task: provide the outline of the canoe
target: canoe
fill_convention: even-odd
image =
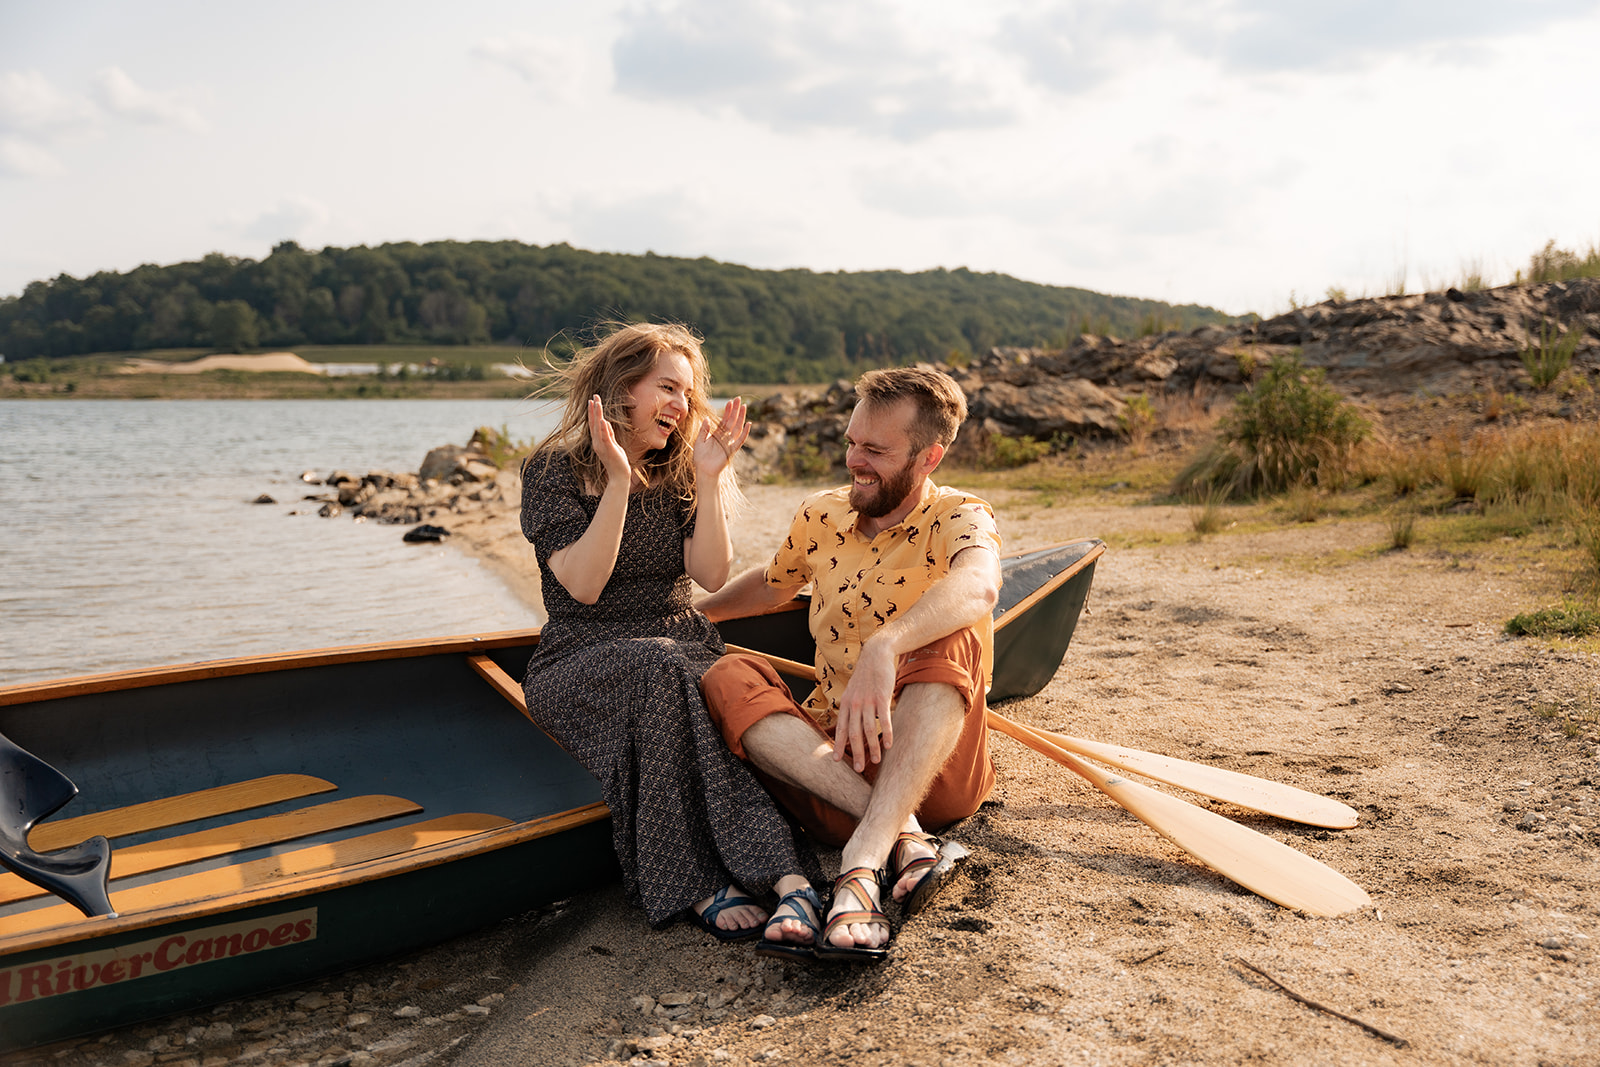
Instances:
[[[22,839],[10,841],[7,868],[45,867],[102,836],[109,840],[109,915],[90,916],[26,878],[0,871],[0,1053],[99,1031],[295,984],[423,947],[615,880],[608,814],[595,779],[514,708],[537,629],[256,656],[0,687],[0,731],[38,774],[65,782],[49,799],[0,765],[6,814],[22,809]],[[1086,539],[1008,558],[997,620],[995,698],[1037,692],[1059,667],[1104,545]],[[720,623],[728,642],[806,661],[813,655],[802,601],[769,615]],[[0,813],[0,851],[9,847]]]

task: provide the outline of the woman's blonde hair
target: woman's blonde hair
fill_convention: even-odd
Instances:
[[[543,381],[531,396],[546,400],[564,394],[562,413],[556,428],[536,445],[528,462],[542,456],[546,464],[560,455],[568,458],[586,490],[603,491],[608,478],[595,450],[588,425],[587,404],[591,395],[601,397],[604,414],[623,444],[634,429],[628,394],[653,369],[662,354],[679,353],[689,361],[693,381],[685,399],[690,407],[687,416],[679,422],[664,447],[644,453],[634,468],[648,489],[671,493],[692,506],[695,500],[694,444],[702,427],[712,414],[707,399],[709,376],[699,337],[679,324],[603,323],[594,343],[562,363],[545,352]]]

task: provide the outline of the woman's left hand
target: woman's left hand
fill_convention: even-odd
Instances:
[[[748,438],[751,428],[746,419],[746,409],[742,399],[736,397],[726,403],[720,422],[714,428],[708,422],[703,424],[693,450],[693,460],[697,474],[703,477],[715,479],[725,470]]]

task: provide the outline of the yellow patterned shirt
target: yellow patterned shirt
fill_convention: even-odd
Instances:
[[[835,724],[838,700],[850,678],[864,642],[897,613],[907,610],[937,581],[949,574],[951,559],[961,550],[979,545],[999,554],[1001,544],[992,510],[982,499],[925,481],[921,502],[898,524],[870,538],[857,529],[858,514],[848,506],[849,487],[822,491],[807,498],[794,518],[788,537],[766,568],[767,585],[792,594],[809,581],[812,585],[809,622],[817,644],[815,668],[820,683],[804,703],[825,729]],[[986,681],[992,673],[992,619],[986,616],[977,626],[983,644]]]

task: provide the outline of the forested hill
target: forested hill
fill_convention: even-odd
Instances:
[[[314,344],[434,343],[455,345],[498,342],[543,346],[560,334],[577,337],[601,320],[643,318],[686,322],[704,334],[715,377],[727,381],[823,381],[873,366],[983,354],[996,345],[1058,344],[1083,332],[1130,336],[1230,321],[1214,309],[1033,284],[1002,275],[955,270],[816,273],[805,270],[757,270],[712,260],[595,253],[560,244],[544,247],[512,242],[443,242],[306,251],[293,242],[281,243],[262,261],[213,254],[195,262],[31,283],[20,296],[0,299],[0,352],[9,361],[102,352],[201,347],[232,351]]]

